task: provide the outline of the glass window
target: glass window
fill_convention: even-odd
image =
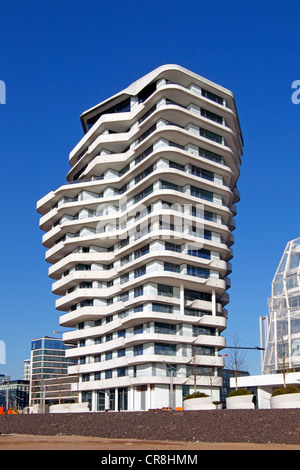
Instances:
[[[206,118],[218,123],[219,124],[223,124],[223,118],[220,116],[212,112],[205,109],[201,109],[201,115]]]
[[[198,277],[203,278],[209,278],[210,274],[210,272],[208,269],[187,265],[187,274],[189,275]]]
[[[134,277],[136,278],[141,276],[145,274],[146,274],[146,265],[145,265],[143,266],[142,266],[134,270]]]
[[[203,189],[192,186],[191,187],[191,196],[197,197],[200,198],[213,202],[213,192],[208,191]]]
[[[188,252],[189,255],[206,259],[210,259],[211,257],[211,252],[209,250],[203,249],[198,249],[192,250],[194,249],[189,249]]]
[[[144,355],[143,354],[143,344],[138,345],[134,346],[134,356]]]
[[[173,287],[168,285],[157,284],[157,294],[160,295],[164,296],[173,297]]]
[[[143,333],[143,324],[139,325],[134,326],[134,335],[138,334]]]
[[[167,305],[156,303],[152,303],[152,311],[168,313],[173,313],[173,306],[169,305]]]
[[[134,290],[134,296],[135,298],[139,296],[143,295],[143,286],[138,286],[140,287],[136,287]]]
[[[117,375],[118,377],[122,377],[126,376],[126,368],[119,368],[117,371]]]
[[[176,325],[172,324],[157,322],[155,322],[155,333],[162,334],[168,334],[175,335],[176,333]]]
[[[161,355],[176,356],[176,345],[165,343],[156,343],[155,341],[154,346],[154,350],[156,355]]]
[[[134,258],[136,259],[148,253],[149,253],[149,244],[146,245],[138,250],[137,249],[134,253]]]
[[[223,141],[222,136],[215,133],[202,128],[200,128],[200,133],[201,137],[203,137],[207,139],[211,140],[220,144],[222,144]]]
[[[167,271],[173,272],[180,273],[180,265],[174,264],[175,263],[164,262],[164,270]]]
[[[191,300],[189,301],[198,300],[211,301],[212,297],[211,298],[211,294],[204,292],[200,292],[187,289],[186,288],[184,292],[185,300]]]
[[[206,98],[211,100],[221,105],[225,104],[223,98],[215,94],[204,89],[201,89],[201,92],[202,96],[206,97]]]
[[[173,243],[169,242],[165,242],[165,250],[173,251],[175,252],[179,252],[180,254],[181,250],[181,245],[177,245]]]
[[[121,348],[123,349],[119,349],[117,352],[118,357],[122,357],[125,356],[125,348]]]
[[[217,163],[223,164],[223,157],[220,155],[202,148],[199,148],[199,156],[206,158]]]

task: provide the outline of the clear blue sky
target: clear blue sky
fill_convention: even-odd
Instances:
[[[1,280],[0,339],[6,342],[8,363],[0,366],[0,372],[16,378],[22,378],[23,360],[30,356],[30,340],[60,330],[48,270],[36,206],[36,201],[65,182],[65,176],[69,169],[68,154],[83,135],[79,119],[82,112],[124,88],[143,75],[162,64],[176,63],[228,88],[235,93],[245,143],[243,163],[239,183],[242,198],[238,206],[230,296],[228,329],[225,334],[229,344],[236,331],[243,346],[259,344],[258,317],[267,313],[267,299],[274,273],[287,242],[299,236],[300,108],[291,102],[292,82],[300,78],[299,61],[300,53],[300,1],[214,0],[208,1],[118,0],[64,0],[56,1],[11,0],[2,2],[0,20],[0,80],[6,81],[7,105],[0,105],[1,202]],[[259,352],[247,354],[250,373],[260,373]]]

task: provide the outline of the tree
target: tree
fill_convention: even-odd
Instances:
[[[287,321],[283,319],[277,321],[277,357],[278,365],[280,364],[282,368],[283,380],[283,387],[286,388],[286,375],[288,371],[287,369],[287,365],[290,359],[289,350],[288,328]]]
[[[242,370],[247,370],[247,365],[246,358],[247,360],[247,355],[246,351],[241,348],[239,340],[236,331],[233,337],[233,346],[229,350],[228,356],[226,358],[226,368],[234,371],[235,383],[235,389],[238,390],[237,380],[238,376],[238,372]]]

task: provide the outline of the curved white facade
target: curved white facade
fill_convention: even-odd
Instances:
[[[53,291],[58,297],[56,308],[63,313],[59,324],[72,329],[64,334],[64,341],[73,347],[66,354],[79,363],[68,371],[80,375],[81,401],[90,400],[93,410],[110,409],[140,410],[182,405],[182,394],[193,390],[193,364],[198,366],[198,390],[209,392],[212,388],[216,400],[221,382],[217,371],[224,366],[219,351],[226,345],[221,333],[226,327],[229,280],[227,276],[231,271],[234,218],[239,195],[236,185],[239,175],[243,144],[234,99],[231,92],[177,65],[167,65],[158,68],[116,95],[85,112],[81,117],[85,135],[70,154],[70,170],[67,176],[67,184],[50,193],[38,202],[38,210],[41,215],[40,228],[46,232],[42,242],[47,249],[46,260],[51,264],[49,275],[54,280]]]

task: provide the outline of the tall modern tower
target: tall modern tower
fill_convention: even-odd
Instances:
[[[265,327],[265,353],[262,367],[263,373],[279,373],[285,370],[292,370],[296,372],[300,372],[300,238],[288,242],[283,254],[272,283],[272,293],[269,299],[269,315],[265,318],[266,322]]]
[[[197,389],[218,398],[221,380],[217,372],[225,365],[219,351],[226,346],[221,333],[226,329],[229,280],[231,269],[234,221],[239,194],[236,186],[240,171],[243,142],[233,94],[228,90],[177,65],[164,65],[144,76],[124,90],[83,113],[81,119],[84,136],[69,155],[70,168],[66,184],[51,192],[38,202],[38,212],[42,215],[39,226],[44,231],[43,244],[47,248],[46,259],[51,265],[49,275],[54,280],[53,293],[59,296],[55,306],[61,313],[60,326],[70,328],[63,336],[64,342],[72,347],[65,354],[78,364],[68,371],[80,375],[79,387],[82,401],[89,400],[94,411],[106,409],[141,410],[182,406],[183,395],[194,391],[195,376]]]

